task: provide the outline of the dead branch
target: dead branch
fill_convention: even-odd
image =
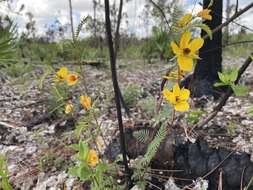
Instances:
[[[251,3],[241,10],[237,12],[236,11],[232,17],[231,17],[225,22],[213,29],[212,32],[213,34],[217,32],[227,25],[232,22],[237,18],[246,12],[253,7],[253,2]],[[209,37],[207,33],[203,38],[203,39],[207,39]]]
[[[154,7],[156,7],[164,18],[165,21],[168,26],[170,26],[169,21],[168,21],[166,16],[164,12],[161,7],[152,0],[149,0],[151,4],[153,4]]]
[[[115,35],[115,54],[117,58],[117,54],[119,49],[120,36],[119,31],[121,22],[122,14],[123,4],[123,0],[120,0],[119,11],[118,10],[117,23]]]
[[[14,129],[18,129],[18,127],[9,123],[3,122],[5,121],[0,121],[0,126],[2,126],[8,128]]]
[[[123,157],[123,161],[125,168],[127,184],[128,184],[128,188],[130,189],[132,185],[131,178],[131,172],[128,166],[128,163],[126,151],[126,144],[124,132],[124,131],[121,108],[120,97],[119,87],[117,77],[116,62],[116,58],[113,44],[111,26],[110,13],[110,9],[109,0],[104,0],[105,8],[105,13],[106,29],[108,45],[110,58],[111,72],[111,74],[113,85],[115,97],[115,101],[117,113],[118,125],[120,133],[120,138],[121,152]]]
[[[189,130],[190,132],[191,133],[193,129],[198,128],[196,127],[201,127],[205,125],[214,118],[226,103],[229,98],[233,93],[232,89],[230,87],[222,98],[217,106],[215,107],[214,108],[211,114],[208,116],[206,118],[195,125]],[[248,57],[244,63],[240,68],[238,72],[238,76],[235,82],[235,84],[239,84],[238,83],[242,75],[248,67],[252,61],[252,59],[253,53]]]

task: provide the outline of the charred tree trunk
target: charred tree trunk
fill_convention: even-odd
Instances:
[[[125,167],[126,180],[128,189],[131,189],[132,185],[131,178],[131,172],[128,166],[128,161],[126,153],[126,144],[122,117],[121,106],[120,95],[121,95],[119,87],[117,78],[116,59],[112,36],[110,14],[110,7],[109,0],[104,0],[105,8],[105,19],[107,39],[109,52],[110,57],[111,73],[114,91],[115,97],[115,101],[117,113],[118,125],[120,133],[120,139],[121,151],[123,159],[123,163]]]
[[[222,71],[222,31],[220,30],[213,34],[213,38],[211,41],[209,38],[205,39],[204,46],[200,50],[199,55],[201,58],[197,63],[193,76],[193,82],[191,85],[192,92],[194,96],[198,97],[204,95],[216,95],[215,90],[214,92],[213,86],[214,82],[218,80],[218,71]],[[213,4],[211,8],[212,20],[210,21],[204,21],[204,23],[208,25],[211,29],[213,29],[222,24],[222,10],[223,0],[214,0]],[[211,0],[203,0],[203,8],[207,8]],[[202,29],[201,34],[202,37],[206,35],[206,34]]]
[[[116,30],[115,35],[115,53],[117,58],[118,50],[119,50],[120,36],[119,32],[120,28],[121,20],[122,16],[123,0],[120,0],[120,2],[118,14]]]

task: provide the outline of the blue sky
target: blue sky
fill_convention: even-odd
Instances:
[[[27,22],[27,17],[25,16],[25,12],[30,12],[33,14],[36,21],[37,34],[42,36],[45,31],[45,25],[50,25],[57,17],[62,24],[69,24],[68,0],[14,0],[13,7],[14,9],[18,10],[23,3],[25,5],[25,9],[21,15],[17,15],[8,11],[4,6],[0,6],[0,14],[5,14],[7,13],[15,20],[19,27],[20,32],[24,30],[25,23]],[[128,4],[124,6],[124,10],[128,15],[129,24],[127,27],[124,20],[122,27],[130,33],[134,33],[140,36],[144,36],[149,33],[146,28],[141,18],[141,14],[146,0],[131,0]],[[93,9],[92,0],[72,0],[74,21],[76,26],[79,20],[85,16],[94,14],[92,12]],[[253,10],[251,10],[241,17],[240,16],[239,22],[253,29]],[[179,5],[183,7],[187,11],[191,11],[195,0],[179,0]],[[239,7],[242,8],[253,0],[239,0]],[[197,4],[194,10],[196,12],[202,8],[198,3]],[[231,0],[231,3],[235,3],[236,0]],[[202,0],[196,0],[198,2],[202,2]],[[115,1],[119,3],[119,0]],[[68,33],[67,36],[71,36]],[[223,1],[226,2],[226,0]]]

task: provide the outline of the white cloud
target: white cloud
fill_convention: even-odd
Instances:
[[[69,24],[69,7],[68,0],[13,0],[13,6],[16,11],[19,9],[22,4],[24,4],[25,8],[21,15],[17,15],[8,11],[8,10],[1,6],[0,7],[0,14],[4,14],[8,13],[14,18],[19,26],[19,31],[23,31],[27,20],[27,16],[25,16],[25,12],[31,12],[34,16],[36,22],[37,34],[42,34],[46,31],[45,25],[51,24],[56,18],[63,24]],[[129,22],[128,29],[123,19],[122,26],[130,32],[133,32],[141,36],[142,36],[148,33],[142,19],[143,17],[142,12],[144,5],[147,0],[131,0],[129,3],[125,4],[123,11],[127,13]],[[93,5],[92,0],[72,0],[74,21],[74,23],[76,26],[80,19],[88,15],[93,15]],[[249,11],[249,12],[241,17],[240,22],[241,24],[245,24],[249,27],[253,28],[253,11]],[[181,7],[187,11],[192,11],[193,7],[192,0],[180,0],[179,3],[180,7]],[[250,2],[247,0],[241,0],[240,3],[240,8],[245,6]],[[197,3],[193,11],[196,12],[202,9],[201,5]],[[116,0],[117,6],[118,6],[120,0]],[[98,15],[103,17],[103,12]],[[202,0],[197,1],[202,3]],[[103,2],[103,0],[100,1]]]

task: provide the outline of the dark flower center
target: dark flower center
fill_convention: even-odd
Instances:
[[[189,48],[184,48],[183,51],[184,54],[188,55],[191,51]]]
[[[74,81],[78,78],[77,77],[73,75],[74,76],[70,76],[70,80],[73,81]]]

